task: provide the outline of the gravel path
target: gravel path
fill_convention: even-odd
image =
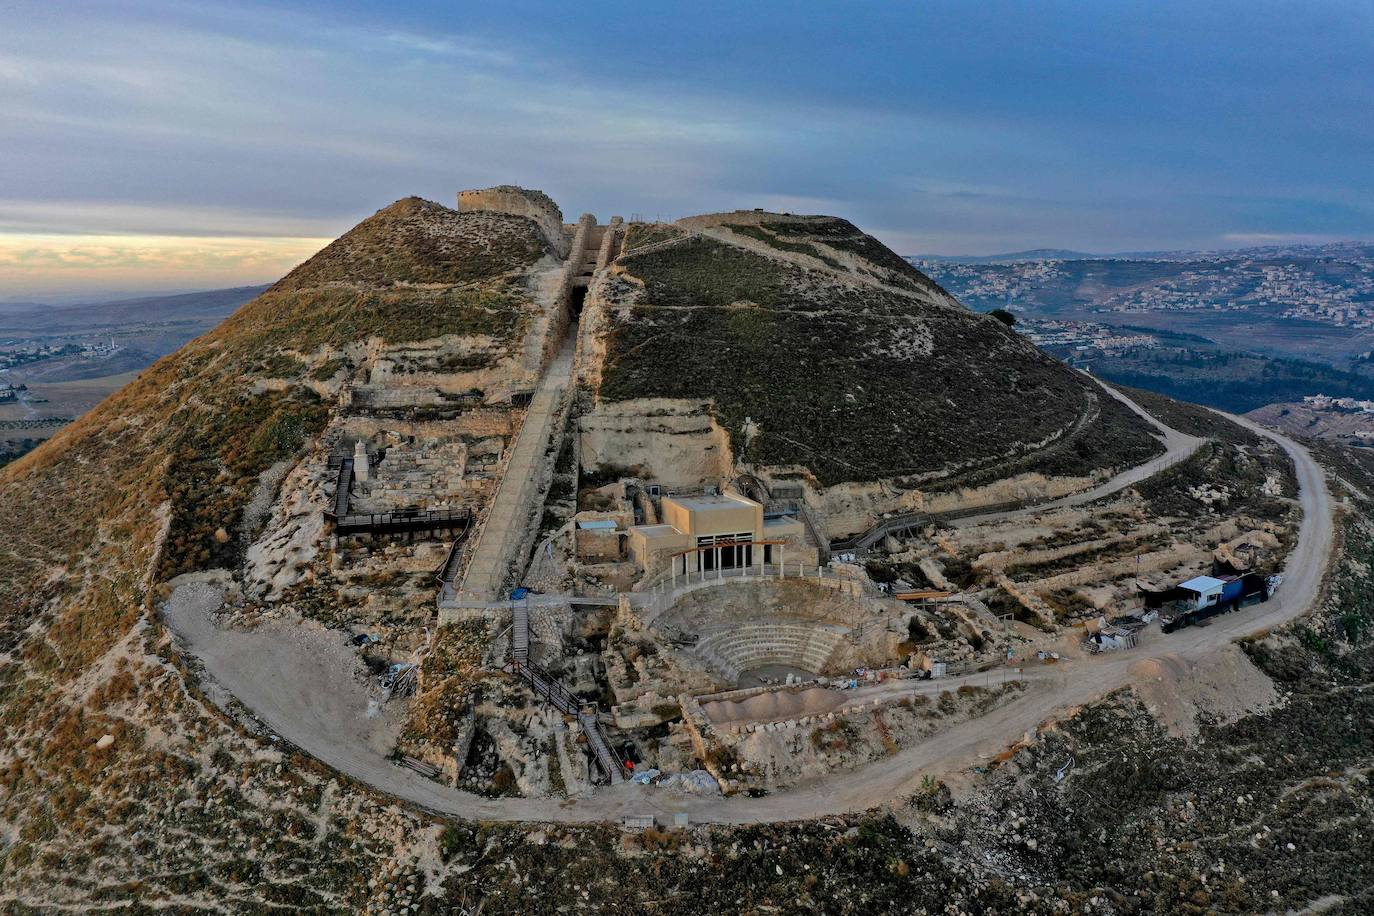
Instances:
[[[430,781],[385,759],[398,724],[384,716],[369,718],[367,690],[357,658],[340,635],[309,623],[270,621],[250,631],[222,629],[211,618],[218,599],[199,582],[180,585],[166,605],[165,620],[203,664],[210,677],[277,732],[323,762],[398,798],[443,813],[478,819],[577,822],[617,820],[626,815],[688,813],[694,821],[729,823],[774,822],[809,818],[882,806],[916,790],[925,776],[949,777],[999,752],[1046,721],[1132,682],[1151,659],[1188,663],[1159,666],[1165,670],[1183,670],[1234,639],[1283,624],[1311,609],[1319,596],[1334,537],[1331,501],[1321,469],[1302,446],[1242,418],[1227,418],[1279,443],[1295,462],[1303,515],[1297,544],[1286,564],[1284,585],[1270,602],[1214,619],[1211,626],[1165,635],[1154,629],[1143,632],[1137,650],[1082,658],[1028,670],[1028,689],[981,717],[954,725],[933,738],[857,770],[821,778],[759,798],[699,798],[626,783],[572,799],[485,799]],[[1171,453],[1190,454],[1197,441],[1168,429]],[[921,689],[952,689],[965,679],[946,679]],[[1117,490],[1149,475],[1148,469],[1133,469],[1142,473],[1126,483],[1108,482]],[[1099,488],[1079,496],[1083,502],[1104,495]]]

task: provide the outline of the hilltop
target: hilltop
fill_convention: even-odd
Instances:
[[[1314,465],[1289,463],[1284,443],[1166,399],[1113,393],[1040,351],[995,318],[970,312],[938,284],[843,218],[739,211],[663,223],[569,222],[546,195],[506,186],[460,193],[457,209],[410,197],[383,209],[0,474],[0,902],[16,910],[180,908],[528,912],[584,904],[608,911],[818,909],[846,899],[856,907],[1052,911],[1055,901],[1108,893],[1212,906],[1178,834],[1239,859],[1236,849],[1180,828],[1157,763],[1180,749],[1133,699],[1096,700],[1095,686],[1133,684],[1129,657],[1094,668],[1081,649],[1082,625],[1137,600],[1142,573],[1172,582],[1226,561],[1269,565],[1322,546],[1299,524],[1298,477],[1310,502]],[[1366,639],[1367,604],[1354,587],[1334,598],[1309,640],[1276,633],[1252,651],[1263,674],[1230,657],[1212,684],[1297,682],[1309,658],[1356,686],[1366,670],[1342,660]],[[1082,783],[1117,806],[1104,821],[1127,849],[1133,820],[1151,825],[1150,875],[1091,840],[1092,817],[1073,815],[1073,835],[1054,834]],[[1369,756],[1321,718],[1319,739],[1265,784],[1276,799],[1331,760],[1357,774]],[[1145,748],[1149,786],[1127,793],[1095,776]],[[1075,646],[1048,678],[1000,679],[1048,646]],[[1180,720],[1215,707],[1171,698],[1169,673],[1137,679]],[[1280,737],[1222,703],[1238,746],[1262,748]],[[748,513],[693,541],[678,511]],[[1265,614],[1286,621],[1318,573],[1312,565]],[[625,786],[625,759],[676,777],[677,785]],[[660,826],[632,833],[584,820],[616,821],[653,803]],[[1086,707],[1058,730],[1036,727],[1058,709],[1054,684]],[[796,822],[857,797],[890,811]],[[626,543],[668,529],[686,544],[637,554]],[[1240,787],[1212,775],[1206,798],[1233,813]],[[1367,529],[1351,523],[1352,571],[1367,567]],[[877,526],[869,547],[831,550],[832,543]],[[948,682],[922,679],[925,662],[964,669]],[[970,801],[939,779],[956,771],[975,784]],[[1298,711],[1335,717],[1338,705],[1307,696]],[[1085,763],[1063,786],[1051,778],[1069,754]],[[1186,758],[1217,772],[1215,742]],[[914,589],[938,600],[908,605],[893,589]],[[999,811],[979,807],[982,788],[996,789]],[[1007,833],[1006,811],[1037,812]],[[1239,615],[1203,634],[1216,646]],[[808,685],[773,683],[775,664]],[[1151,663],[1181,644],[1154,642]],[[1307,899],[1291,868],[1292,904]]]
[[[1142,424],[1085,378],[1038,350],[994,318],[969,312],[926,275],[843,219],[743,211],[678,220],[675,224],[631,224],[611,278],[590,296],[591,337],[602,356],[588,369],[605,404],[651,399],[709,402],[711,416],[727,430],[736,458],[766,473],[799,474],[814,488],[887,479],[930,491],[983,484],[1029,472],[1061,476],[1086,476],[1143,460],[1159,448]]]

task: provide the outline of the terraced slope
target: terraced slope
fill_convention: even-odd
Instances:
[[[605,303],[604,354],[598,396],[610,402],[647,398],[707,399],[741,453],[746,416],[761,428],[746,457],[761,465],[801,465],[823,484],[907,477],[926,486],[949,486],[1029,470],[1075,475],[1138,463],[1159,450],[1143,423],[1084,378],[1046,355],[1001,323],[963,308],[934,283],[880,243],[841,219],[741,212],[685,219],[674,225],[632,225]]]
[[[0,473],[0,698],[0,851],[23,831],[52,840],[76,856],[104,829],[118,829],[135,811],[169,806],[227,733],[215,714],[186,693],[179,673],[158,655],[145,620],[163,581],[179,573],[235,564],[243,544],[238,534],[245,509],[268,467],[295,460],[340,405],[345,380],[381,346],[453,335],[477,335],[489,360],[520,344],[532,305],[521,278],[545,253],[535,224],[522,218],[459,213],[435,204],[408,198],[377,213],[206,335],[166,358],[31,454]],[[128,874],[139,869],[132,826],[100,855],[126,860]],[[111,749],[94,749],[102,733],[116,737]],[[129,786],[142,801],[129,808]]]

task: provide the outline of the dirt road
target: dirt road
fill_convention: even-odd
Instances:
[[[1308,611],[1318,598],[1334,538],[1331,501],[1321,469],[1302,446],[1241,418],[1229,418],[1279,443],[1295,462],[1302,513],[1298,542],[1286,564],[1284,585],[1270,602],[1214,619],[1211,626],[1165,635],[1156,629],[1144,632],[1137,650],[1079,659],[1028,671],[1028,689],[980,718],[957,724],[926,741],[858,770],[832,775],[760,798],[679,796],[668,790],[625,784],[572,799],[486,799],[435,783],[388,761],[384,755],[393,725],[368,717],[367,690],[338,634],[297,624],[273,623],[248,632],[219,629],[210,618],[217,601],[201,581],[177,587],[163,617],[215,681],[270,727],[325,763],[400,799],[446,814],[492,820],[583,822],[619,819],[627,815],[688,813],[694,822],[747,823],[795,820],[873,808],[912,793],[927,775],[941,777],[967,770],[1053,717],[1132,682],[1132,669],[1149,660],[1192,663],[1239,637],[1280,625]],[[936,685],[950,690],[961,682],[950,678]]]
[[[1205,440],[1175,430],[1163,424],[1117,389],[1094,378],[1106,394],[1118,400],[1149,423],[1163,437],[1166,450],[1163,455],[1119,473],[1096,487],[1024,508],[948,518],[946,523],[955,527],[969,527],[1009,519],[1028,516],[1056,509],[1086,504],[1115,493],[1157,474],[1189,458]]]

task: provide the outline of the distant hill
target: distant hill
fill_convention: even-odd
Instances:
[[[1116,384],[1157,392],[1176,400],[1196,403],[1235,413],[1253,412],[1268,405],[1297,402],[1307,395],[1327,394],[1335,397],[1374,398],[1374,378],[1303,360],[1275,358],[1253,353],[1187,349],[1161,348],[1134,350],[1114,358],[1100,357],[1084,360],[1084,367]]]
[[[969,264],[986,263],[999,263],[1044,260],[1076,260],[1095,259],[1114,256],[1108,255],[1100,255],[1065,249],[1044,248],[1008,253],[982,256],[962,255],[951,256],[939,255],[916,255],[908,256],[909,261],[934,261]]]
[[[989,255],[952,255],[922,254],[905,256],[908,261],[957,264],[1000,264],[1048,260],[1182,261],[1228,259],[1292,259],[1367,257],[1374,256],[1374,242],[1343,241],[1323,244],[1280,244],[1221,249],[1170,249],[1091,253],[1068,249],[1044,248]]]
[[[171,322],[217,322],[266,290],[267,286],[229,288],[174,295],[97,302],[57,307],[32,303],[11,303],[0,306],[0,333],[45,333],[82,332],[122,328],[134,325],[161,324]]]

